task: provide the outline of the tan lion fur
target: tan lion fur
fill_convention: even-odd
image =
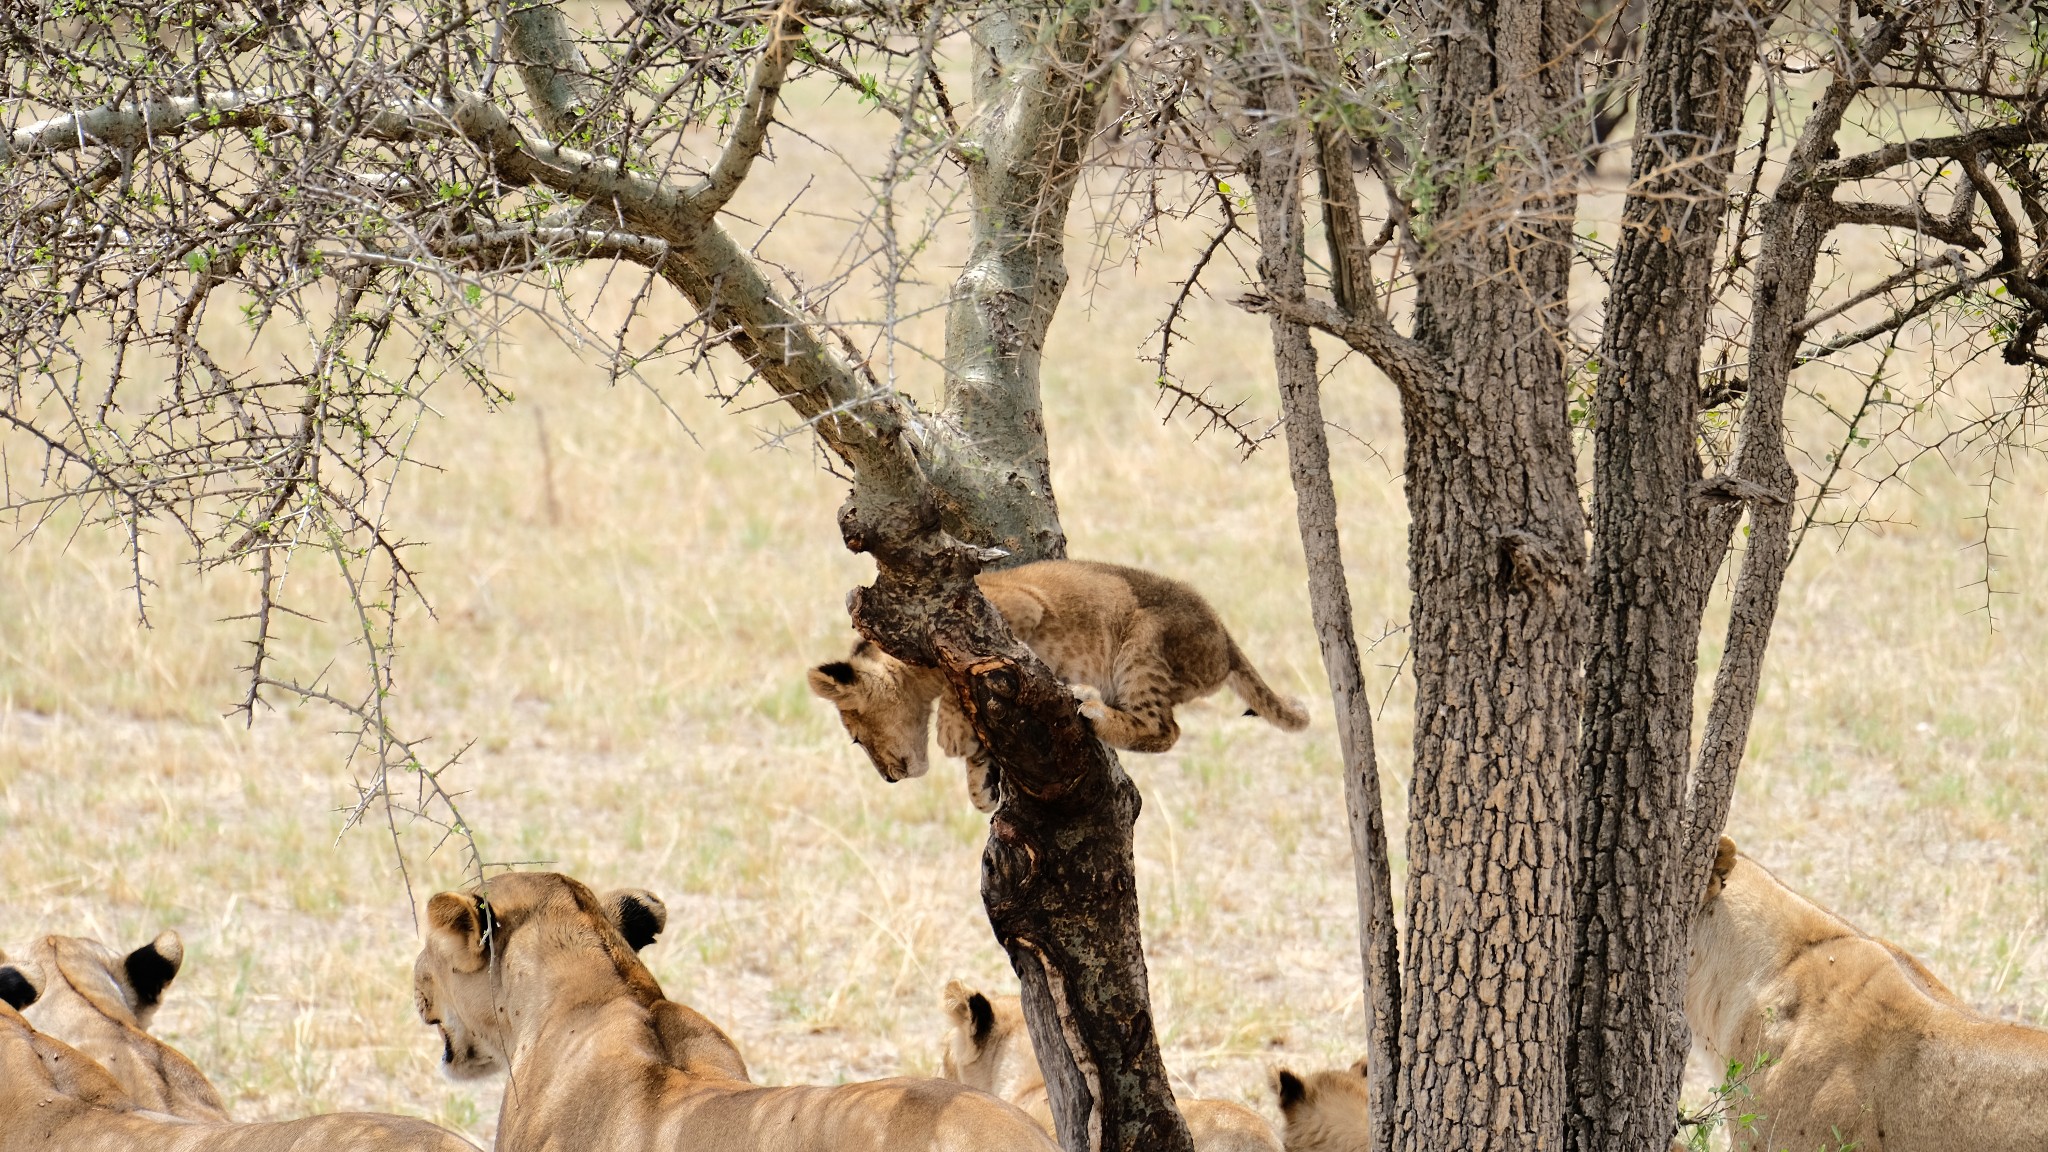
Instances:
[[[1053,1134],[1053,1119],[1046,1086],[1017,996],[988,996],[955,979],[942,990],[942,1006],[950,1025],[942,1056],[942,1072],[949,1079],[1004,1098],[1032,1117],[1048,1134]],[[1250,1108],[1228,1100],[1176,1098],[1197,1152],[1282,1152],[1281,1142],[1269,1123]]]
[[[1282,1139],[1286,1152],[1365,1152],[1370,1147],[1369,1098],[1365,1060],[1360,1060],[1347,1069],[1297,1074],[1283,1067],[1274,1073],[1273,1085],[1283,1118]]]
[[[1166,752],[1179,738],[1173,708],[1229,684],[1254,713],[1288,732],[1302,729],[1309,719],[1301,704],[1277,695],[1244,656],[1209,603],[1188,585],[1139,569],[1097,562],[1053,560],[979,574],[975,581],[1015,634],[1064,681],[1073,686],[1098,738],[1115,748],[1143,752]],[[907,665],[862,639],[846,659],[817,666],[807,675],[811,690],[837,707],[844,725],[884,778],[893,782],[925,774],[933,704],[938,704],[938,739],[942,752],[967,760],[970,793],[978,809],[993,810],[1000,796],[970,725],[938,670]]]
[[[166,931],[150,942],[122,956],[90,939],[50,935],[32,944],[23,962],[41,977],[41,997],[23,1014],[39,1031],[74,1048],[102,1066],[141,1108],[193,1120],[228,1120],[228,1113],[216,1089],[188,1058],[146,1031],[165,990],[182,965],[183,945],[176,931]]]
[[[1736,1152],[1833,1152],[1848,1145],[1862,1152],[2037,1152],[2048,1147],[2048,1032],[1994,1019],[1968,1009],[1914,958],[1793,892],[1724,838],[1692,933],[1685,1014],[1696,1036],[1718,1060],[1758,1068],[1745,1082],[1754,1099],[1738,1099],[1738,1110],[1759,1114],[1748,1130],[1730,1133]]]
[[[244,1124],[188,1121],[140,1108],[105,1069],[70,1046],[35,1030],[10,1004],[0,1002],[0,1152],[396,1152],[477,1152],[472,1145],[422,1120],[370,1114],[330,1114],[283,1122]]]
[[[1005,1102],[947,1081],[900,1078],[830,1087],[754,1085],[731,1039],[702,1016],[669,1000],[636,955],[666,921],[660,902],[645,893],[619,893],[602,900],[581,883],[558,873],[515,873],[491,878],[480,894],[441,892],[428,903],[427,938],[414,972],[420,1018],[442,1030],[446,1071],[458,1077],[509,1071],[496,1144],[501,1152],[547,1149],[659,1150],[678,1152],[1054,1152],[1054,1146],[1030,1119]]]

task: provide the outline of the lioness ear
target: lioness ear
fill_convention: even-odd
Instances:
[[[837,701],[852,694],[859,682],[859,674],[852,664],[845,661],[834,661],[811,668],[807,677],[810,688],[815,695],[828,700]]]
[[[432,897],[428,906],[428,942],[457,972],[471,973],[481,970],[487,962],[481,917],[476,898],[466,894],[443,892]]]
[[[155,1007],[161,1000],[163,991],[178,973],[182,965],[183,951],[181,937],[173,930],[166,930],[151,942],[136,949],[125,957],[123,965],[129,986],[136,998],[135,1008],[139,1012]]]
[[[1368,1078],[1367,1060],[1362,1058],[1350,1065],[1350,1071],[1361,1078]]]
[[[0,1000],[17,1011],[24,1010],[38,999],[41,990],[21,970],[12,965],[0,966]]]
[[[1306,1086],[1300,1078],[1288,1069],[1280,1068],[1274,1074],[1274,1088],[1281,1110],[1285,1113],[1298,1106],[1306,1096]]]
[[[607,915],[635,953],[650,945],[665,928],[667,916],[664,902],[650,892],[638,889],[619,889],[601,898]]]

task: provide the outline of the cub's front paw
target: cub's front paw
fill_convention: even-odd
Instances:
[[[1091,686],[1083,684],[1069,685],[1071,691],[1078,703],[1078,712],[1093,722],[1099,722],[1109,714],[1109,708],[1104,702],[1099,691]]]

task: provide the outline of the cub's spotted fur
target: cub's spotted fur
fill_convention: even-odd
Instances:
[[[1229,684],[1255,714],[1288,731],[1301,730],[1309,720],[1301,705],[1276,694],[1242,653],[1209,603],[1190,586],[1143,570],[1098,562],[1051,560],[978,575],[977,583],[1020,640],[1074,689],[1097,736],[1112,747],[1139,752],[1166,752],[1180,735],[1173,708]],[[993,810],[999,795],[971,726],[937,670],[907,665],[863,639],[846,660],[819,665],[807,677],[814,693],[838,706],[844,726],[890,782],[922,775],[928,770],[927,737],[934,702],[938,703],[938,739],[942,752],[967,759],[970,792],[978,809]]]

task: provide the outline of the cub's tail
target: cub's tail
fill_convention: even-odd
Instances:
[[[1280,696],[1271,689],[1232,640],[1230,653],[1231,669],[1227,681],[1230,686],[1250,708],[1250,712],[1287,731],[1300,731],[1308,725],[1309,716],[1300,702]]]

